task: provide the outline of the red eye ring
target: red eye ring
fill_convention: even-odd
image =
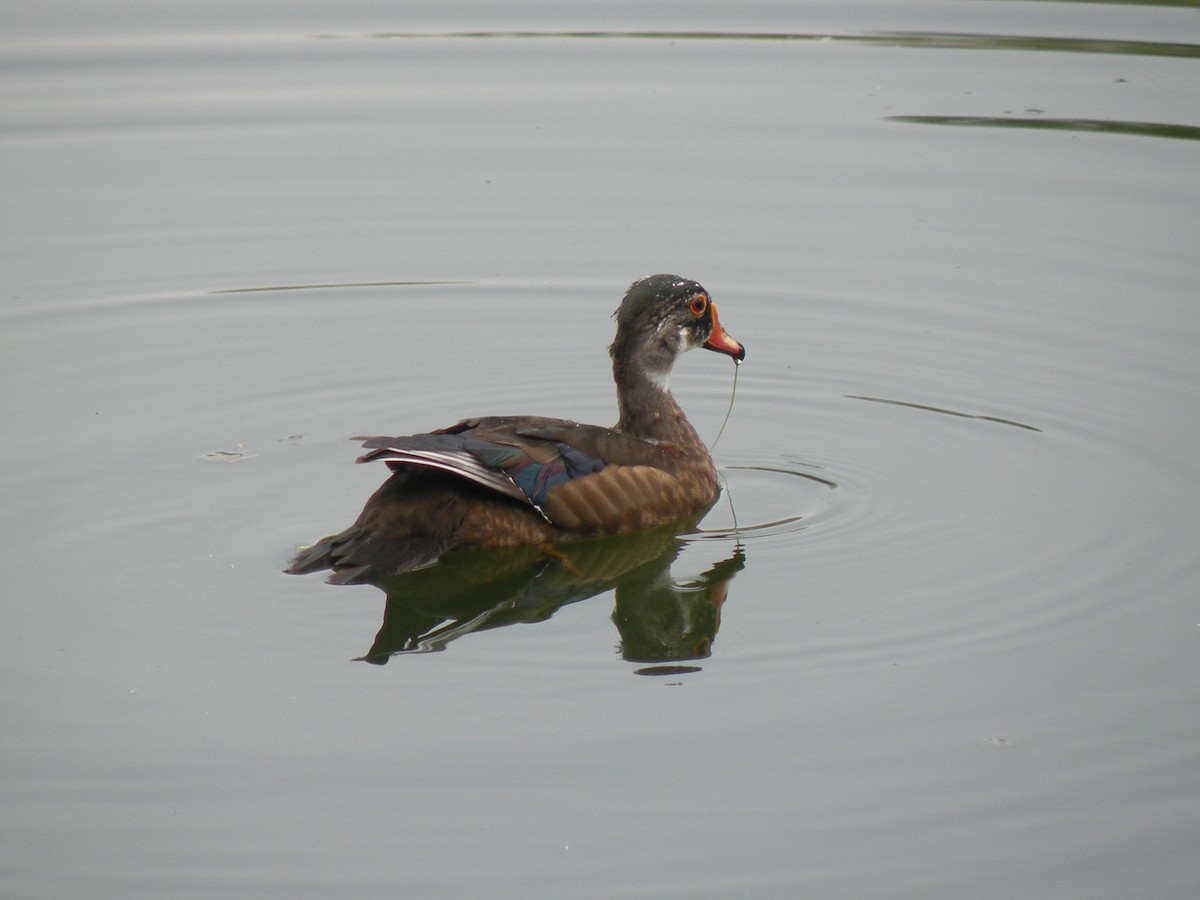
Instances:
[[[689,304],[689,309],[692,314],[698,317],[704,314],[708,306],[708,301],[706,296],[701,294],[694,295]]]

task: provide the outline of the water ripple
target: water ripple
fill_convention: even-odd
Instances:
[[[847,399],[852,399],[903,407],[957,417],[993,422],[1037,432],[1043,430],[1034,426],[1012,420],[990,415],[968,413],[930,405],[884,398],[856,395],[846,395]]]
[[[724,500],[705,520],[707,527],[698,528],[694,534],[699,540],[739,540],[796,535],[812,526],[831,505],[830,492],[838,487],[836,481],[816,471],[816,465],[782,459],[768,462],[726,465],[721,468],[725,489]],[[750,521],[745,521],[738,516],[738,508],[753,512]]]
[[[399,40],[432,39],[575,40],[728,41],[815,42],[823,41],[906,48],[1041,51],[1185,58],[1200,58],[1200,45],[1188,43],[972,33],[900,31],[857,34],[778,32],[660,31],[524,31],[401,32],[383,32],[366,35],[372,39]],[[346,35],[323,34],[313,36],[328,40],[350,36]]]

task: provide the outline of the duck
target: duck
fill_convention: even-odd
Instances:
[[[746,358],[745,347],[725,332],[710,293],[696,281],[671,274],[656,274],[633,281],[614,314],[617,332],[609,349],[620,417],[612,428],[563,419],[529,415],[472,417],[426,434],[356,437],[365,451],[356,462],[383,462],[391,472],[351,526],[298,552],[285,571],[293,575],[329,570],[328,582],[339,584],[375,583],[432,565],[445,554],[458,549],[539,546],[548,550],[572,539],[629,533],[659,527],[707,511],[720,495],[716,469],[707,448],[671,393],[669,379],[678,357],[700,347],[731,357],[736,365]]]

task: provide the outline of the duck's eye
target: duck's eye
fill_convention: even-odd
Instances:
[[[704,313],[707,309],[708,304],[707,297],[702,294],[697,294],[691,300],[689,304],[689,309],[692,314],[698,317]]]

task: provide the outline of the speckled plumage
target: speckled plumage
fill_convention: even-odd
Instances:
[[[298,554],[287,571],[298,574],[332,568],[331,582],[344,583],[371,582],[432,563],[443,553],[459,547],[496,547],[555,542],[578,536],[624,533],[664,524],[708,508],[718,496],[717,474],[705,447],[665,385],[678,355],[701,345],[741,360],[745,350],[723,331],[709,295],[698,283],[672,275],[655,275],[633,282],[616,314],[617,333],[610,349],[621,417],[613,429],[536,416],[474,418],[428,434],[361,438],[366,451],[358,462],[385,461],[393,474],[368,501],[354,525]]]

